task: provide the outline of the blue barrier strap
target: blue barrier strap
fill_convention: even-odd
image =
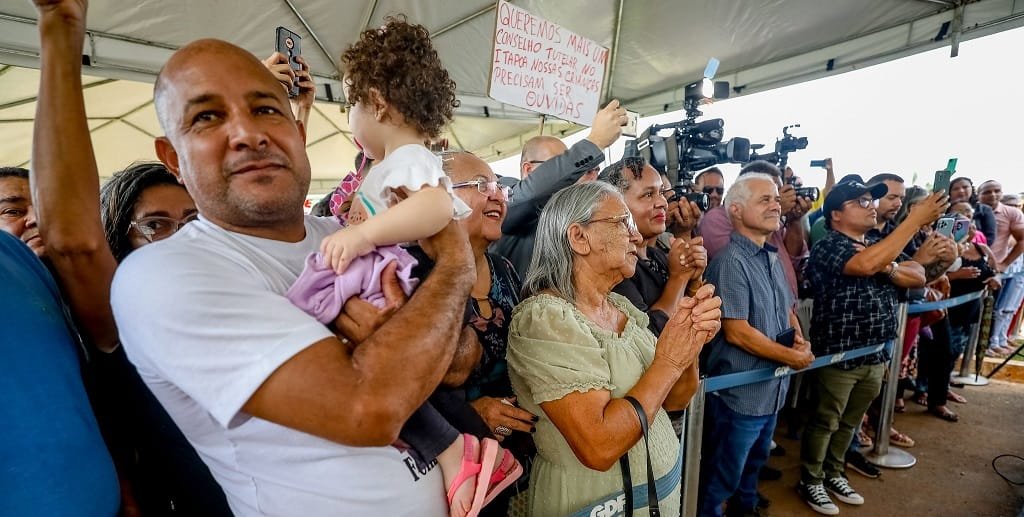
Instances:
[[[705,389],[707,393],[749,384],[765,381],[831,365],[844,361],[862,357],[879,352],[886,348],[891,349],[891,341],[889,342],[816,358],[814,362],[809,367],[802,370],[794,370],[787,366],[780,366],[776,368],[766,368],[741,372],[713,377],[706,379]]]
[[[968,302],[982,298],[984,291],[978,291],[949,299],[932,302],[918,303],[908,304],[907,314],[916,314],[938,310],[946,309],[955,306],[961,305]]]

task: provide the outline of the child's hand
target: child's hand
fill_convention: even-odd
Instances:
[[[356,227],[345,228],[325,238],[321,243],[320,250],[329,266],[340,276],[353,260],[374,250],[376,246]]]

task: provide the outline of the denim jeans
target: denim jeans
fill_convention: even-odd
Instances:
[[[754,416],[743,415],[732,410],[717,396],[712,394],[707,397],[705,412],[705,434],[702,481],[700,516],[722,516],[722,504],[735,494],[734,502],[746,509],[754,509],[758,502],[757,486],[759,470],[768,460],[772,438],[778,415]]]

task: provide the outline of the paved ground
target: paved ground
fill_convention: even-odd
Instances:
[[[924,412],[924,408],[908,400],[906,413],[897,415],[896,427],[916,440],[917,446],[908,450],[918,459],[917,465],[908,470],[886,470],[879,480],[871,480],[849,471],[850,482],[866,499],[864,506],[856,507],[837,502],[843,515],[912,517],[917,516],[1024,517],[1024,487],[1012,486],[997,475],[990,464],[999,454],[1014,454],[1024,457],[1024,385],[993,380],[990,385],[956,390],[968,399],[968,405],[950,405],[962,417],[959,423],[948,423]],[[761,483],[762,492],[773,502],[768,513],[773,516],[818,516],[797,497],[795,489],[799,476],[799,443],[783,437],[785,428],[775,439],[787,449],[787,456],[771,458],[769,464],[783,470],[784,478],[779,481]],[[1018,482],[1024,481],[1024,462],[1009,458],[998,463],[1006,476]]]

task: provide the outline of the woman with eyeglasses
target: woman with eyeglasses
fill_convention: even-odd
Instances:
[[[720,329],[720,300],[713,296],[714,288],[708,284],[673,307],[659,339],[648,330],[649,317],[611,289],[635,273],[642,238],[622,196],[613,186],[601,181],[566,188],[553,196],[540,215],[535,250],[522,294],[526,299],[515,308],[510,329],[508,357],[510,377],[520,406],[539,417],[534,438],[538,452],[531,472],[527,506],[529,515],[592,515],[610,508],[621,511],[625,484],[619,463],[622,457],[629,464],[629,488],[655,484],[656,495],[645,490],[633,508],[646,507],[652,498],[659,502],[662,516],[679,516],[680,445],[665,411],[685,409],[696,387],[688,375],[701,349]],[[650,426],[643,440],[640,414]]]
[[[480,355],[470,376],[462,385],[450,390],[438,390],[429,401],[456,428],[480,438],[494,438],[510,451],[524,468],[524,473],[515,484],[524,487],[534,452],[532,434],[536,416],[518,407],[508,376],[506,357],[508,329],[513,309],[519,302],[521,281],[511,262],[505,258],[487,251],[490,244],[499,239],[509,200],[509,187],[497,183],[497,177],[486,162],[467,151],[446,151],[441,153],[442,169],[451,181],[454,194],[471,208],[471,213],[459,222],[465,229],[475,257],[477,278],[467,304],[464,324],[473,328],[478,339]],[[419,263],[413,274],[423,279],[432,267],[433,249],[412,246],[409,250]],[[508,490],[501,493],[481,511],[481,516],[506,515],[510,499],[516,491]]]
[[[123,449],[119,455],[124,456],[134,498],[144,515],[231,515],[222,490],[200,458],[159,402],[147,388],[121,349],[96,359],[100,389],[108,391],[97,398],[108,408],[97,408],[115,424],[111,427],[120,434],[109,442]],[[198,216],[196,206],[187,191],[160,162],[136,163],[117,173],[100,188],[101,218],[107,241],[116,260],[119,264],[137,249],[168,238]]]

